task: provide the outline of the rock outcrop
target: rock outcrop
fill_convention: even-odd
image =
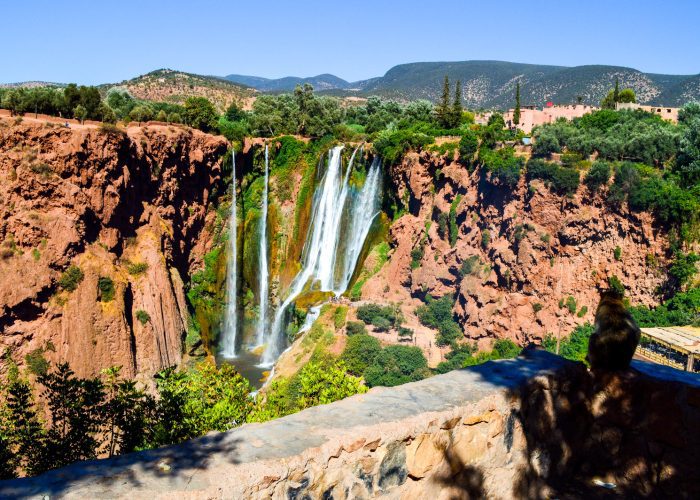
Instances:
[[[79,376],[94,376],[107,366],[121,365],[124,376],[149,375],[160,368],[179,363],[188,319],[183,283],[211,244],[208,232],[214,217],[209,209],[214,192],[222,192],[221,159],[227,148],[227,140],[185,128],[154,125],[124,130],[77,126],[69,129],[48,122],[1,120],[0,125],[0,297],[0,349],[22,365],[30,352],[51,361],[68,361]],[[83,276],[68,291],[58,284],[63,272],[71,265],[79,267]],[[114,299],[109,300],[111,281]]]
[[[487,348],[493,338],[510,338],[521,345],[540,340],[547,334],[568,334],[577,325],[592,320],[598,300],[598,287],[607,285],[607,278],[617,276],[627,288],[627,295],[632,303],[650,305],[659,303],[654,291],[663,284],[668,245],[666,230],[656,226],[651,214],[627,212],[626,208],[612,209],[604,200],[605,192],[591,195],[583,183],[572,198],[557,195],[537,180],[528,183],[523,176],[515,189],[494,185],[486,179],[480,169],[473,171],[451,158],[427,152],[407,154],[402,162],[389,168],[392,187],[409,210],[390,227],[391,250],[388,263],[363,289],[362,299],[379,302],[398,301],[415,306],[428,294],[437,297],[450,293],[455,297],[454,312],[468,338]],[[411,251],[420,245],[423,250],[418,265],[411,266]]]
[[[261,424],[249,424],[225,433],[214,433],[181,445],[97,461],[79,463],[35,477],[0,483],[0,497],[110,498],[332,498],[336,499],[385,497],[390,498],[596,498],[608,493],[607,486],[623,497],[696,498],[700,493],[697,480],[700,443],[700,383],[697,376],[635,361],[631,370],[594,379],[584,367],[542,351],[528,350],[521,358],[489,363],[393,388],[374,388],[367,393]]]

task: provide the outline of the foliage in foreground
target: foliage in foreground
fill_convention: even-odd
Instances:
[[[0,410],[0,471],[4,478],[37,474],[78,461],[178,443],[213,430],[223,431],[243,423],[252,409],[249,383],[227,364],[219,368],[205,361],[189,372],[167,369],[156,375],[157,395],[153,397],[137,387],[134,381],[121,379],[118,366],[105,370],[100,378],[78,378],[66,363],[36,378],[46,413],[37,404],[28,381],[19,377],[17,370],[10,370],[9,380],[3,388]]]

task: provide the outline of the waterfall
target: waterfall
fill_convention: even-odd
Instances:
[[[231,210],[229,222],[229,260],[226,279],[227,301],[222,341],[221,355],[225,358],[231,359],[236,357],[237,328],[237,228],[237,204],[236,181],[235,151],[232,151],[232,195]]]
[[[357,264],[361,251],[374,219],[378,215],[380,187],[380,162],[378,158],[374,159],[364,185],[359,191],[348,185],[357,149],[353,153],[344,176],[342,170],[342,146],[336,146],[329,152],[326,170],[314,194],[311,219],[302,256],[302,268],[292,281],[286,298],[276,310],[273,323],[262,359],[261,365],[272,365],[283,349],[285,332],[285,315],[289,306],[310,283],[321,291],[333,292],[337,296],[341,295],[346,289]]]
[[[259,346],[264,344],[266,340],[266,333],[269,329],[267,323],[267,314],[269,298],[269,282],[267,232],[268,198],[269,170],[268,145],[266,143],[265,148],[265,165],[264,188],[261,212],[259,247],[259,312],[256,331],[257,345]]]

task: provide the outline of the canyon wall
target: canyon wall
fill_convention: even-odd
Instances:
[[[20,364],[41,358],[54,362],[67,361],[79,376],[91,376],[112,365],[121,365],[123,376],[149,375],[161,368],[181,362],[183,340],[189,324],[184,285],[211,245],[212,197],[226,189],[222,182],[222,158],[228,147],[227,140],[189,129],[157,125],[119,129],[74,125],[70,128],[34,120],[17,121],[6,119],[0,121],[0,292],[0,350]],[[58,283],[69,266],[79,266],[82,276],[67,287]],[[109,280],[114,290],[110,301]]]
[[[261,424],[249,424],[225,433],[216,433],[173,447],[130,454],[105,460],[79,463],[35,477],[0,483],[0,495],[7,497],[109,498],[316,498],[333,499],[385,497],[390,498],[593,498],[609,494],[608,487],[622,497],[697,498],[700,410],[700,381],[697,376],[637,361],[630,370],[593,377],[582,364],[570,362],[540,350],[526,350],[523,356],[457,371],[393,388],[374,388],[367,393]]]
[[[612,209],[605,201],[605,190],[592,195],[583,183],[571,198],[555,194],[538,179],[528,183],[523,174],[515,190],[490,181],[480,169],[471,169],[450,157],[425,151],[420,153],[408,153],[402,161],[389,169],[390,187],[408,210],[391,225],[389,261],[363,288],[362,299],[375,302],[401,302],[410,327],[421,333],[421,327],[413,317],[413,311],[429,293],[435,298],[449,293],[455,296],[454,312],[467,338],[478,341],[481,347],[488,348],[493,338],[510,338],[522,345],[542,339],[547,333],[568,335],[575,326],[592,320],[598,300],[598,287],[607,287],[607,278],[617,276],[627,288],[626,295],[632,304],[658,304],[657,287],[664,283],[668,241],[666,231],[656,226],[651,214],[629,212],[626,208]],[[440,226],[441,216],[448,232],[452,210],[457,231],[452,243]],[[422,257],[416,261],[410,251],[423,246]],[[573,313],[565,305],[569,296],[576,300]]]

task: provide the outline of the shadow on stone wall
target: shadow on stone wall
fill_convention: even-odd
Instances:
[[[34,478],[18,479],[0,482],[0,498],[61,497],[68,488],[73,496],[81,493],[70,488],[77,482],[89,486],[91,476],[116,497],[129,498],[135,489],[145,486],[150,482],[166,479],[172,487],[186,489],[198,471],[212,466],[211,459],[222,455],[230,458],[228,463],[237,464],[236,451],[240,443],[226,433],[215,433],[196,440],[188,441],[174,446],[118,456],[107,460],[96,460],[76,463],[61,469],[56,469]],[[88,498],[90,493],[86,492],[84,498]]]
[[[510,452],[513,424],[520,424],[525,441],[525,459],[513,478],[511,495],[515,498],[700,498],[700,387],[652,377],[633,369],[621,372],[591,374],[582,363],[567,363],[550,375],[531,378],[518,389],[508,391],[514,410],[506,421],[503,438]],[[483,498],[487,496],[484,486],[484,475],[489,473],[472,464],[458,460],[459,450],[448,449],[443,454],[453,473],[438,479],[443,485],[458,489],[462,494],[453,498]],[[500,382],[499,371],[508,370],[508,363],[502,363],[496,370],[493,366],[476,369],[484,379],[495,384]],[[538,356],[537,352],[526,352],[525,356]]]

